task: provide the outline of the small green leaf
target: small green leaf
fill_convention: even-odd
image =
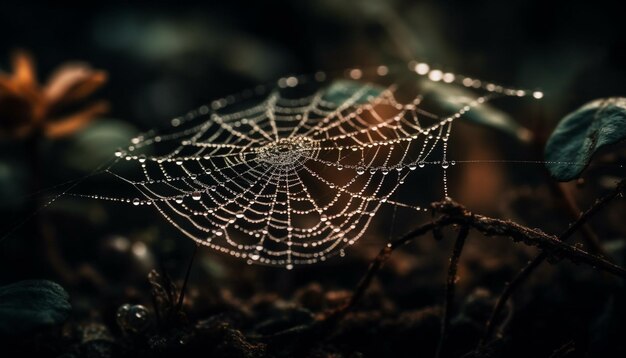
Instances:
[[[595,153],[601,148],[626,139],[626,98],[613,98],[599,99],[588,103],[565,117],[558,125],[548,140],[545,151],[546,165],[553,176],[560,181],[567,181],[577,178],[587,166]]]
[[[0,287],[0,336],[13,336],[31,332],[37,329],[59,324],[65,321],[70,313],[71,307],[68,294],[61,286],[53,282],[45,280],[27,280]]]
[[[337,106],[341,106],[345,103],[350,102],[354,104],[364,104],[370,102],[375,98],[379,96],[386,90],[382,87],[370,84],[347,80],[339,80],[332,83],[326,90],[323,96],[324,100],[332,103]]]
[[[523,142],[529,142],[532,138],[532,132],[518,123],[510,116],[504,112],[486,103],[482,103],[474,106],[462,116],[468,121],[494,128],[503,132],[509,134]],[[421,84],[424,91],[424,96],[425,100],[431,100],[443,109],[452,113],[456,113],[464,107],[469,105],[479,98],[475,94],[468,90],[455,85],[429,81],[424,80]]]

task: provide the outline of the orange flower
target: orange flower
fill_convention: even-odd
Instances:
[[[26,53],[21,51],[14,54],[12,60],[13,74],[0,73],[0,137],[22,138],[39,133],[54,139],[70,135],[84,126],[97,116],[108,111],[108,103],[101,100],[78,107],[81,101],[85,99],[103,85],[107,80],[106,72],[92,69],[89,65],[82,63],[68,63],[58,68],[50,77],[47,83],[43,86],[38,83],[32,58]]]

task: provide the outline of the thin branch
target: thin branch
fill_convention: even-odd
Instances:
[[[573,220],[577,222],[580,217],[582,211],[577,204],[569,188],[565,187],[565,183],[556,183],[553,182],[554,189],[562,199],[568,212]],[[598,237],[586,221],[585,223],[580,226],[580,230],[584,240],[592,251],[597,254],[608,257],[604,251],[598,238]]]
[[[371,283],[372,280],[388,259],[393,251],[397,248],[409,242],[416,237],[423,235],[431,231],[436,227],[441,226],[444,221],[440,219],[435,221],[424,224],[408,233],[400,238],[389,243],[382,249],[380,251],[374,260],[370,265],[367,271],[356,287],[352,296],[347,303],[327,316],[326,320],[339,320],[353,308],[362,297]]]
[[[440,329],[441,329],[435,357],[439,357],[441,356],[449,327],[455,292],[455,287],[457,280],[457,272],[458,264],[469,230],[469,226],[465,225],[460,227],[461,228],[458,234],[452,254],[450,258],[450,262],[447,279],[445,299],[444,303]]]
[[[382,267],[384,263],[395,249],[409,242],[415,238],[438,228],[455,224],[463,226],[468,226],[477,230],[486,236],[500,236],[509,237],[516,241],[520,241],[531,246],[536,246],[543,251],[547,258],[562,259],[567,259],[573,262],[586,264],[601,270],[626,279],[626,269],[607,261],[600,257],[592,255],[581,249],[563,243],[555,236],[506,220],[492,218],[474,214],[461,205],[451,200],[431,203],[434,213],[442,214],[438,218],[415,229],[389,244],[381,250],[358,285],[351,299],[346,305],[327,316],[329,320],[339,319],[355,306],[362,297],[376,274]],[[576,228],[570,228],[567,232],[571,231],[570,236]],[[584,214],[581,218],[589,216]],[[573,224],[577,226],[581,224]]]
[[[182,309],[186,288],[189,278],[194,259],[198,250],[199,246],[198,244],[195,244],[194,250],[190,259],[186,272],[183,284],[181,288],[181,290],[179,294],[177,306],[177,310],[179,313]]]
[[[531,274],[539,265],[549,257],[548,253],[542,252],[525,266],[512,280],[506,287],[498,299],[487,323],[484,335],[479,345],[483,345],[492,337],[495,326],[495,322],[498,318],[506,303],[513,293]],[[610,203],[614,199],[622,195],[626,186],[626,180],[622,180],[618,184],[611,192],[599,199],[572,224],[568,228],[565,232],[558,237],[559,241],[565,241],[571,237],[580,227],[584,226],[589,219]]]
[[[356,306],[367,290],[373,279],[395,249],[408,243],[418,237],[435,230],[452,225],[460,225],[462,230],[473,228],[487,236],[499,236],[510,237],[517,241],[522,241],[527,244],[540,247],[548,258],[563,258],[590,265],[604,271],[626,279],[626,270],[603,259],[561,242],[557,237],[508,221],[473,214],[461,205],[451,200],[431,203],[433,214],[440,214],[433,221],[423,224],[400,238],[387,244],[378,254],[357,286],[350,300],[343,306],[322,316],[312,324],[292,328],[271,335],[260,337],[263,341],[284,342],[296,342],[301,347],[319,342],[320,336],[328,336],[333,330],[334,325]],[[454,292],[448,289],[447,295],[452,296]],[[451,299],[447,299],[446,307],[450,306]],[[576,227],[567,230],[573,233]],[[457,239],[456,249],[460,244]]]

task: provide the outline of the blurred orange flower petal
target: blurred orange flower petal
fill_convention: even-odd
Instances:
[[[94,117],[105,113],[109,110],[109,104],[105,101],[98,101],[82,110],[69,116],[54,121],[50,121],[45,124],[44,131],[46,137],[53,139],[57,139],[71,134],[79,130],[94,119]]]
[[[73,63],[61,66],[51,77],[44,89],[38,84],[33,60],[25,51],[17,51],[13,57],[13,71],[12,75],[0,73],[0,135],[20,138],[42,132],[49,138],[59,138],[70,134],[81,128],[95,117],[108,111],[108,105],[102,101],[89,105],[79,112],[67,114],[74,106],[66,106],[86,98],[107,81],[107,72],[92,69],[89,65],[81,63]]]
[[[0,74],[0,95],[15,95],[19,93],[18,89],[14,84],[11,78],[4,74]]]
[[[12,60],[13,70],[13,78],[16,83],[20,88],[25,89],[29,89],[31,92],[37,88],[37,81],[33,58],[27,53],[23,51],[18,51],[13,54]]]
[[[44,93],[49,103],[64,104],[84,99],[107,82],[107,76],[106,72],[92,69],[90,66],[80,63],[72,63],[64,66],[58,69],[50,78],[44,89]]]

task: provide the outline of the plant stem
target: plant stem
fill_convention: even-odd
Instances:
[[[496,303],[488,321],[487,321],[484,335],[478,346],[483,346],[492,337],[495,326],[495,322],[503,309],[507,301],[513,293],[548,256],[546,252],[542,252],[525,266],[513,279],[505,288]],[[569,238],[594,215],[609,204],[612,200],[618,197],[623,193],[626,186],[626,180],[621,180],[611,192],[599,199],[586,211],[564,232],[559,237],[559,241],[565,241]]]
[[[177,310],[179,313],[182,309],[185,294],[187,285],[189,280],[190,274],[194,260],[194,259],[199,248],[199,244],[196,243],[191,257],[187,267],[185,277],[182,285],[177,304]]]
[[[571,216],[572,220],[577,221],[580,217],[582,211],[577,204],[569,188],[565,186],[565,183],[554,183],[555,189],[562,198],[566,208]],[[582,234],[585,241],[593,253],[599,254],[605,257],[608,257],[604,251],[597,236],[591,228],[588,223],[585,222],[580,228]]]
[[[384,263],[395,249],[410,242],[414,239],[435,229],[455,224],[471,227],[488,237],[495,236],[509,237],[516,241],[521,241],[530,246],[536,246],[543,250],[543,254],[547,258],[551,257],[568,259],[572,261],[586,264],[619,277],[626,279],[626,269],[584,251],[561,242],[557,237],[545,233],[539,230],[526,227],[510,221],[492,218],[472,213],[459,204],[451,200],[431,203],[434,213],[441,213],[439,217],[431,222],[422,225],[387,245],[381,250],[358,285],[353,295],[346,305],[328,315],[326,319],[339,319],[355,306],[365,293],[373,278],[382,267]],[[586,220],[600,208],[592,208],[582,215],[580,220]],[[563,234],[572,235],[582,222],[577,222]],[[598,200],[597,205],[604,205],[605,198]]]
[[[441,356],[449,327],[451,314],[453,306],[457,276],[458,263],[470,228],[466,225],[462,225],[460,229],[450,258],[450,262],[447,279],[445,299],[443,308],[440,331],[440,335],[435,356],[437,358]]]

